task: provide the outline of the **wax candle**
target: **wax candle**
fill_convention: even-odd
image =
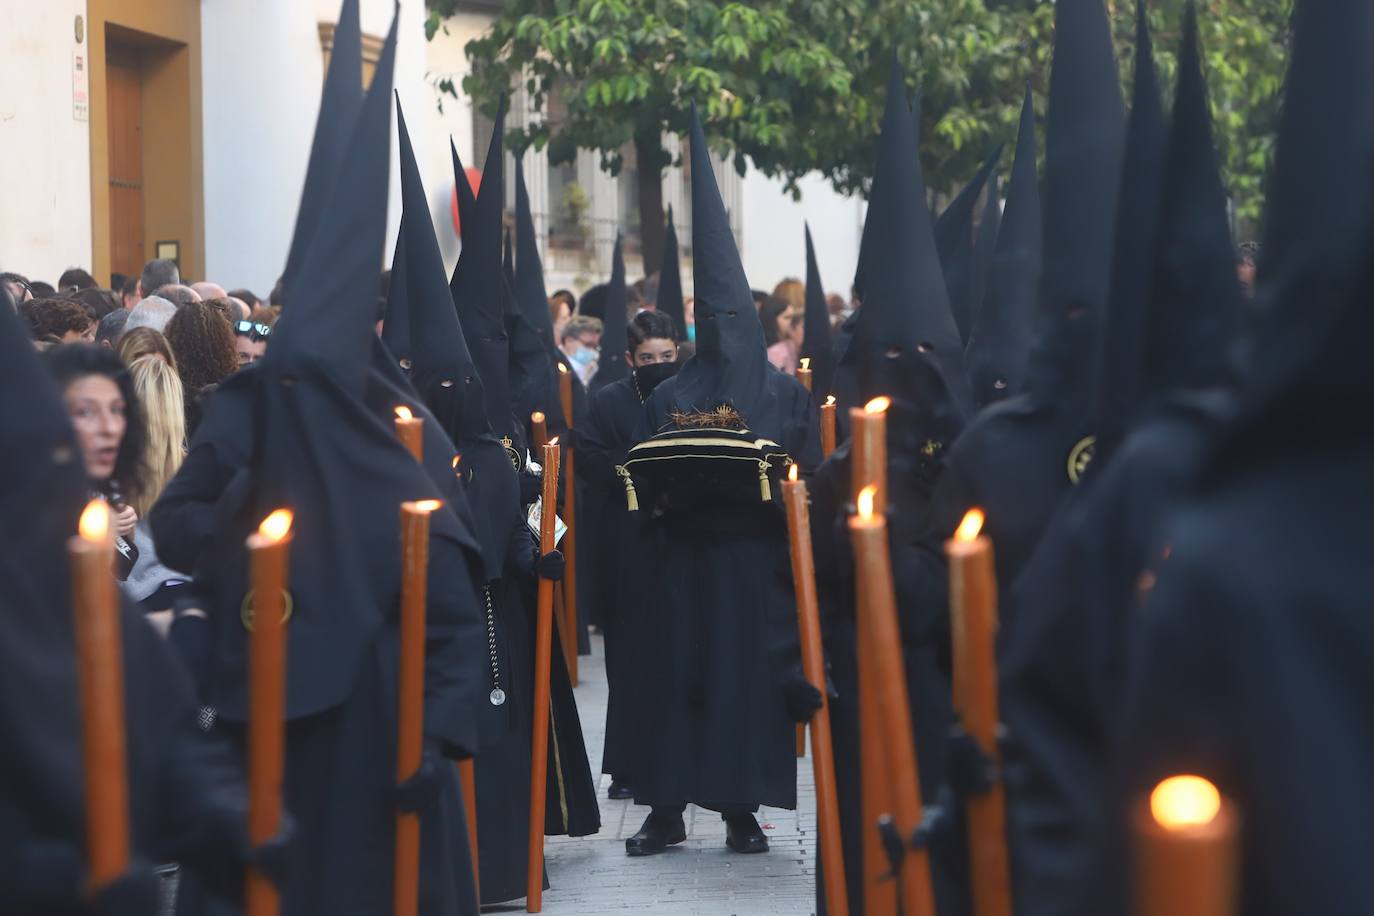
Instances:
[[[288,565],[293,515],[289,510],[279,509],[268,515],[247,541],[251,570],[252,592],[251,617],[245,616],[244,624],[251,627],[249,654],[249,839],[255,846],[273,838],[280,829],[284,759],[286,690],[285,681]],[[245,909],[248,916],[276,916],[280,906],[276,886],[264,875],[251,868],[246,873]]]
[[[877,486],[871,484],[863,488],[856,501],[858,512],[849,521],[854,557],[857,597],[858,628],[868,633],[868,654],[861,656],[861,667],[871,666],[887,766],[892,818],[900,837],[911,838],[923,818],[917,758],[911,726],[909,704],[889,552],[886,519],[876,511]],[[904,916],[934,916],[934,905],[927,850],[906,849],[900,868],[899,888]]]
[[[542,894],[549,716],[554,582],[541,577],[538,584],[531,773],[527,871],[527,912],[537,913],[542,911]],[[555,518],[560,457],[557,436],[543,450],[543,482],[541,499],[540,550],[544,555],[555,548]]]
[[[1193,775],[1179,775],[1164,780],[1132,812],[1136,867],[1136,916],[1231,916],[1237,911],[1239,862],[1238,835],[1240,818],[1233,804],[1206,779]]]
[[[807,680],[821,692],[822,704],[810,722],[813,768],[817,797],[821,865],[824,877],[827,913],[831,916],[848,916],[848,903],[840,831],[839,812],[827,692],[806,484],[798,479],[797,466],[793,464],[782,486],[788,524],[790,551],[798,615],[803,669]]]
[[[812,392],[813,380],[813,375],[810,366],[811,359],[807,357],[804,357],[799,360],[800,364],[796,372],[796,378],[805,387],[808,392]]]
[[[834,451],[836,447],[836,403],[834,395],[830,395],[819,408],[821,445],[823,457],[828,458]]]
[[[423,419],[415,417],[410,409],[404,405],[395,407],[395,427],[397,436],[408,449],[417,462],[422,461],[423,455]]]
[[[964,728],[995,766],[1001,761],[996,739],[999,718],[995,656],[997,621],[997,600],[992,543],[982,534],[983,512],[974,508],[967,513],[954,536],[944,544],[948,564],[954,677],[953,688],[954,704]],[[1000,779],[985,793],[967,798],[966,809],[972,892],[975,916],[1011,916],[1011,904],[1007,852],[1005,842],[1005,798]]]
[[[850,412],[852,449],[851,459],[852,487],[855,495],[867,486],[874,486],[873,511],[880,516],[885,514],[887,505],[886,414],[891,402],[885,397],[871,399],[863,408],[852,408]]]
[[[111,511],[103,500],[92,500],[79,518],[78,535],[68,540],[81,716],[89,880],[91,891],[99,890],[125,873],[129,859],[129,816],[124,705],[125,692],[119,600],[113,571],[114,555]]]

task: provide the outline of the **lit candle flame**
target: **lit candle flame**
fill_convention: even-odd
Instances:
[[[93,499],[87,505],[79,518],[78,531],[81,538],[86,541],[93,543],[101,543],[107,540],[111,525],[111,514],[108,504],[102,499]]]
[[[1221,795],[1212,783],[1200,776],[1183,775],[1168,778],[1159,783],[1150,796],[1151,813],[1157,823],[1169,830],[1181,830],[1205,826],[1215,819],[1221,808]]]
[[[558,443],[560,437],[555,437],[547,442],[547,446],[556,446]]]
[[[801,369],[809,371],[810,369],[811,358],[807,357],[801,357],[799,363]]]
[[[436,511],[442,506],[442,501],[435,499],[428,499],[415,502],[412,505],[416,510],[427,514]]]
[[[406,405],[400,405],[395,408],[395,415],[399,420],[406,421],[411,421],[413,418],[413,413]]]
[[[532,422],[536,424],[543,423],[546,418],[544,413],[536,410],[531,416]]]
[[[799,478],[798,466],[796,463],[792,463],[789,467],[788,476],[788,480],[795,483]]]
[[[455,454],[452,460],[451,465],[452,469],[456,471],[458,469],[461,459],[461,454]]]
[[[557,364],[558,371],[565,374],[568,370],[560,361]]]
[[[834,395],[829,395],[826,400],[825,403],[826,406],[834,406],[836,402],[836,399]]]
[[[281,541],[290,531],[293,520],[293,513],[287,509],[277,509],[268,515],[259,526],[258,533],[265,539],[273,543]]]
[[[880,396],[869,401],[864,408],[864,412],[868,414],[880,414],[885,412],[890,407],[891,399],[885,396]]]
[[[955,540],[967,542],[977,539],[984,524],[985,516],[982,510],[978,508],[968,510],[955,533]]]
[[[858,515],[863,519],[867,520],[872,518],[874,514],[874,505],[877,493],[877,485],[868,485],[861,489],[856,501],[857,505]]]

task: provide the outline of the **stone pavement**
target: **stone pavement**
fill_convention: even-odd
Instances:
[[[810,759],[798,760],[798,811],[762,808],[757,818],[771,841],[769,854],[741,856],[726,850],[724,825],[716,813],[689,806],[685,814],[688,840],[656,857],[629,859],[624,853],[624,839],[637,831],[649,810],[626,801],[612,801],[605,797],[610,777],[601,776],[598,789],[603,827],[598,835],[576,839],[550,838],[546,845],[546,859],[551,888],[543,894],[543,911],[550,916],[585,916],[608,913],[647,913],[675,916],[803,916],[814,913],[816,815],[814,789]],[[593,656],[580,658],[580,681],[576,696],[593,772],[599,774],[602,755],[607,694],[601,639],[593,636]],[[524,905],[492,907],[483,912],[524,912]]]

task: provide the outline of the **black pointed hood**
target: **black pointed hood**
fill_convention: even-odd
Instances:
[[[618,231],[613,249],[611,277],[608,286],[599,365],[589,387],[592,392],[629,376],[630,368],[623,356],[629,348],[627,327],[629,319],[625,268],[622,249],[623,238]]]
[[[514,251],[511,232],[508,226],[503,232],[502,261],[502,272],[505,283],[512,296],[517,296],[517,286],[514,265]],[[517,297],[514,303],[518,309],[520,305]]]
[[[856,367],[861,401],[880,395],[897,396],[912,372],[907,364],[916,352],[933,352],[955,402],[965,411],[969,402],[961,339],[949,307],[947,292],[934,240],[917,150],[918,113],[908,110],[902,70],[894,57],[864,235],[871,242],[871,251],[865,264],[864,299],[845,360]]]
[[[294,233],[282,277],[283,287],[300,268],[306,247],[321,217],[336,176],[339,159],[346,146],[363,101],[361,36],[358,0],[344,0],[333,34],[329,65],[326,75]]]
[[[523,156],[516,156],[515,161],[516,231],[516,260],[518,264],[514,287],[521,312],[547,348],[554,348],[552,317],[549,308],[547,291],[538,246],[538,240],[524,176]]]
[[[456,145],[450,136],[450,148],[452,164],[455,177],[455,194],[459,216],[460,238],[470,225],[470,220],[475,219],[476,195],[468,179],[467,174],[457,150]]]
[[[386,230],[387,180],[389,156],[391,73],[395,50],[394,20],[371,89],[352,127],[347,145],[329,156],[312,153],[311,159],[334,176],[313,223],[306,221],[304,210],[297,221],[297,238],[306,233],[298,270],[284,279],[283,298],[288,305],[276,325],[261,367],[263,374],[279,379],[309,374],[325,378],[357,398],[364,392],[376,313],[375,294]],[[315,174],[307,176],[307,185],[319,186]],[[368,131],[384,133],[384,139],[368,135]],[[330,70],[343,49],[337,47]]]
[[[1003,147],[1000,143],[975,175],[960,191],[935,221],[933,232],[940,263],[945,278],[951,312],[959,330],[961,342],[966,345],[971,333],[976,310],[973,217],[978,199],[1001,158]]]
[[[973,262],[973,311],[972,324],[976,325],[978,312],[986,295],[987,284],[990,275],[1001,218],[1001,182],[998,172],[994,171],[989,178],[985,200],[974,243]],[[970,340],[972,335],[972,325],[969,330]],[[965,346],[967,355],[968,343],[966,339]]]
[[[398,99],[397,104],[402,215],[393,258],[386,316],[382,338],[398,365],[456,445],[491,430],[482,398],[481,382],[457,321],[440,248],[414,151]]]
[[[1058,404],[1086,417],[1094,402],[1102,321],[1108,292],[1113,228],[1124,137],[1122,99],[1106,13],[1102,0],[1059,0],[1056,5],[1056,31],[1047,120],[1043,207],[1044,241],[1035,345],[1026,386],[1034,404]]]
[[[1305,0],[1296,4],[1291,59],[1273,173],[1267,189],[1268,206],[1257,293],[1265,317],[1255,342],[1250,376],[1238,420],[1217,453],[1216,470],[1241,468],[1287,448],[1309,453],[1318,439],[1328,443],[1368,436],[1374,368],[1366,350],[1374,331],[1374,312],[1369,303],[1374,246],[1374,104],[1374,7],[1362,0]]]
[[[674,320],[678,341],[687,340],[686,328],[685,307],[680,270],[680,250],[671,204],[667,212],[667,223],[657,296],[655,306],[657,310],[667,315]]]
[[[482,382],[488,419],[499,436],[510,437],[514,431],[509,363],[509,347],[505,316],[506,291],[502,265],[503,147],[505,104],[503,99],[497,114],[478,195],[472,203],[470,213],[462,213],[465,178],[460,161],[454,151],[455,181],[459,187],[460,219],[463,230],[463,243],[459,259],[450,281],[450,289],[466,341]]]
[[[1020,391],[1026,371],[1041,267],[1042,232],[1034,110],[1031,89],[1027,86],[1021,112],[1016,151],[984,301],[976,319],[968,350],[969,373],[977,407],[981,408]]]
[[[683,413],[709,411],[725,403],[733,406],[747,425],[774,414],[768,376],[772,369],[767,360],[763,331],[711,164],[701,122],[693,106],[690,132],[693,217],[693,251],[697,353],[673,380],[674,408]]]
[[[815,398],[822,400],[831,393],[834,372],[829,309],[816,258],[812,236],[807,225],[805,231],[806,269],[804,333],[800,357],[808,359],[812,374],[812,388]]]
[[[1228,217],[1228,197],[1221,178],[1199,48],[1196,9],[1191,1],[1187,7],[1182,47],[1178,59],[1178,81],[1171,128],[1163,165],[1163,186],[1154,263],[1153,304],[1147,326],[1144,379],[1149,394],[1158,395],[1173,390],[1227,386],[1235,380],[1228,351],[1238,328],[1241,300]]]
[[[1137,0],[1136,44],[1131,108],[1119,192],[1108,312],[1104,327],[1096,425],[1100,457],[1104,457],[1124,432],[1139,405],[1150,310],[1166,130],[1144,0]]]

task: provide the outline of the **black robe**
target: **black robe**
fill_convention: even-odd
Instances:
[[[650,435],[644,405],[632,375],[593,392],[587,417],[578,435],[577,472],[583,483],[583,502],[580,517],[586,527],[579,541],[579,560],[585,564],[580,578],[591,606],[600,609],[609,692],[602,772],[630,781],[635,733],[628,712],[638,687],[629,676],[638,647],[630,638],[643,605],[655,601],[661,585],[653,574],[652,530],[646,513],[628,511],[624,484],[615,468],[625,462],[630,448]]]
[[[1069,494],[1004,602],[1009,623],[999,634],[1000,703],[1008,735],[1004,753],[1009,845],[1018,914],[1107,912],[1100,895],[1121,890],[1123,858],[1116,834],[1104,817],[1115,795],[1111,757],[1119,732],[1130,623],[1138,608],[1138,589],[1158,557],[1160,521],[1187,491],[1228,403],[1224,393],[1177,394],[1148,410],[1103,465],[1091,471],[1079,488]]]
[[[785,673],[798,661],[798,635],[782,501],[754,502],[745,494],[708,502],[696,487],[683,491],[670,486],[658,505],[641,501],[661,551],[654,561],[661,574],[661,599],[645,606],[634,638],[639,668],[633,676],[641,688],[633,714],[639,743],[633,767],[636,803],[670,807],[692,802],[710,809],[736,811],[762,805],[792,809],[796,803],[795,729],[787,714],[782,686]],[[794,379],[772,369],[764,377],[769,390],[754,402],[768,404],[767,415],[744,418],[754,434],[779,442],[802,467],[814,467],[819,450],[809,393]],[[664,428],[683,374],[662,383],[647,404],[650,429]]]

